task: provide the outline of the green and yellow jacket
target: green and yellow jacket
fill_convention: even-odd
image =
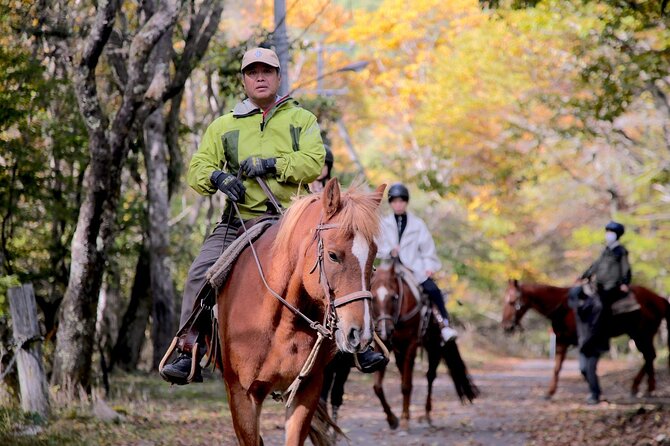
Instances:
[[[218,118],[209,125],[198,149],[191,160],[187,176],[189,186],[202,195],[214,194],[218,189],[209,181],[212,173],[218,169],[236,175],[242,161],[251,156],[258,156],[262,158],[276,158],[276,175],[266,178],[267,184],[283,206],[287,207],[290,203],[291,197],[320,175],[325,158],[325,151],[316,117],[288,96],[281,99],[270,109],[264,113],[248,99],[236,105],[232,112]],[[239,204],[241,216],[246,220],[257,216],[267,211],[267,197],[254,178],[243,178],[246,193],[244,203]]]

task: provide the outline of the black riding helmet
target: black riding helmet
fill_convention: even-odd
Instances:
[[[614,232],[617,236],[617,238],[619,238],[624,234],[625,230],[625,226],[615,221],[611,221],[605,226],[605,230],[608,231]]]
[[[394,183],[389,189],[388,194],[388,198],[389,202],[394,198],[401,198],[405,200],[405,201],[409,201],[409,192],[407,188],[403,184],[399,183]]]

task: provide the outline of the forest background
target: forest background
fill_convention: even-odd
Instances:
[[[324,135],[336,155],[334,173],[346,184],[362,174],[372,185],[402,181],[411,188],[411,209],[427,221],[445,265],[437,279],[450,296],[449,308],[462,325],[479,326],[498,322],[508,277],[567,286],[592,262],[604,245],[603,225],[612,218],[627,225],[623,242],[629,250],[635,280],[666,296],[670,291],[670,29],[660,1],[570,0],[477,2],[473,0],[360,1],[288,0],[286,17],[291,59],[287,73],[296,98],[319,117]],[[242,98],[238,64],[246,47],[272,43],[274,24],[272,1],[167,1],[31,2],[2,0],[0,8],[0,305],[3,367],[12,358],[6,289],[19,283],[33,283],[45,332],[45,357],[52,386],[74,392],[97,385],[107,370],[154,369],[176,329],[181,291],[189,265],[223,209],[222,196],[198,197],[184,182],[185,169],[207,125]]]

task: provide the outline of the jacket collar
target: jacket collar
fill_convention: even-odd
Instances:
[[[233,109],[233,116],[237,118],[245,117],[259,113],[263,113],[260,107],[247,98],[244,101],[237,103]],[[285,96],[283,97],[277,96],[276,102],[266,113],[270,113],[278,107],[292,99],[290,96]]]

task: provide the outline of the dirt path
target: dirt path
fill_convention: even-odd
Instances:
[[[582,404],[587,394],[586,384],[582,380],[575,360],[567,360],[561,375],[561,384],[554,400],[549,402],[543,398],[554,362],[547,360],[502,359],[493,361],[478,369],[471,370],[473,378],[481,391],[481,396],[471,405],[460,405],[446,369],[441,366],[434,384],[433,399],[432,426],[418,420],[424,411],[426,393],[425,364],[419,363],[415,373],[410,427],[407,431],[390,429],[372,388],[372,378],[353,371],[346,388],[345,401],[340,411],[338,423],[354,445],[398,446],[419,445],[423,446],[442,445],[524,445],[533,443],[530,432],[540,417],[545,419],[562,414],[592,409]],[[390,368],[385,381],[385,393],[398,417],[402,402],[397,371]],[[267,445],[282,445],[283,433],[278,420],[265,426],[264,437]],[[630,368],[630,364],[604,360],[600,368],[603,373],[615,373]],[[625,388],[615,383],[612,389],[603,381],[604,392],[616,400],[627,399]],[[592,410],[607,410],[608,403],[603,403]],[[340,440],[337,445],[346,445],[346,441]]]

